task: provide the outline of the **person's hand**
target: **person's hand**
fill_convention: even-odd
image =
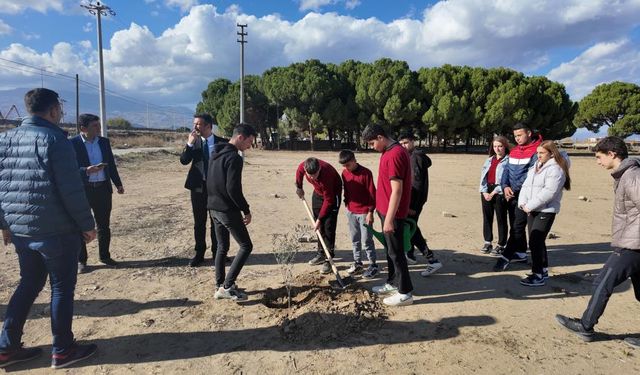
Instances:
[[[416,212],[415,210],[411,209],[408,210],[408,215],[411,216],[415,216]]]
[[[250,213],[245,215],[244,216],[243,221],[244,225],[249,225],[251,223],[252,217]]]
[[[321,225],[321,221],[318,218],[314,224],[314,231],[316,231],[320,230]]]
[[[2,236],[4,245],[7,246],[11,244],[12,242],[11,236],[11,232],[7,229],[2,229]]]
[[[88,166],[86,170],[87,175],[98,173],[104,169],[106,165],[90,165],[92,166]]]
[[[195,142],[198,136],[199,136],[196,130],[194,128],[190,134],[189,134],[187,142],[188,144],[193,145]]]
[[[493,195],[488,193],[482,193],[484,198],[486,201],[490,201],[492,199]]]
[[[119,187],[116,187],[118,195],[119,194],[124,194],[125,191],[123,186],[118,186]]]
[[[386,234],[391,234],[395,232],[395,226],[393,220],[389,220],[388,216],[384,221],[383,226],[383,232]]]
[[[93,230],[83,232],[82,235],[85,242],[85,243],[89,243],[95,239],[97,235],[97,233],[95,229],[91,229]]]
[[[529,214],[531,213],[531,210],[526,207],[526,205],[523,205],[519,208],[522,210],[526,213]]]
[[[304,199],[304,194],[305,196],[304,190],[301,188],[297,188],[296,191],[296,193],[300,199]]]
[[[504,195],[506,200],[508,201],[514,197],[515,196],[513,191],[510,187],[506,187],[505,189],[504,187]]]
[[[366,224],[372,226],[374,222],[374,217],[373,212],[368,212],[365,219]]]

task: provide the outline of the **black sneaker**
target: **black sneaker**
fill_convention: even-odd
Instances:
[[[588,342],[592,341],[595,334],[593,328],[587,330],[582,324],[580,319],[571,318],[558,314],[555,317],[557,322],[566,329],[580,337],[583,341]]]
[[[204,256],[202,255],[195,255],[191,260],[189,264],[190,267],[197,267],[203,263],[204,261]]]
[[[486,254],[487,254],[491,252],[493,248],[491,244],[492,243],[485,243],[482,248],[481,251]]]
[[[505,249],[505,246],[501,245],[497,244],[490,253],[493,256],[502,256],[503,253]]]
[[[631,347],[638,349],[640,349],[640,339],[638,338],[628,337],[624,339],[624,342]]]
[[[319,265],[324,263],[325,262],[325,258],[323,255],[317,254],[315,257],[310,260],[309,260],[308,264],[311,265]]]
[[[542,280],[543,278],[546,282],[549,278],[548,270],[544,269],[542,273]],[[534,274],[531,272],[529,273],[527,273],[526,276],[530,276]]]
[[[326,260],[323,264],[321,271],[322,274],[328,274],[332,272],[332,269],[330,263],[327,261]]]
[[[536,275],[538,274],[532,274],[520,280],[520,284],[524,286],[533,287],[537,287],[544,286],[545,284],[545,279],[541,276]]]
[[[526,253],[520,253],[516,252],[511,260],[512,263],[527,263],[527,257]]]
[[[66,367],[85,359],[91,356],[95,353],[97,349],[97,345],[94,344],[80,345],[74,342],[68,349],[61,353],[52,355],[52,361],[51,368],[57,369]]]
[[[109,257],[109,258],[100,259],[100,262],[104,264],[112,267],[116,267],[118,264],[118,262]]]
[[[508,267],[510,263],[510,261],[506,258],[503,256],[501,256],[496,263],[493,268],[494,273],[495,272],[498,272],[505,271]]]
[[[38,357],[42,354],[43,350],[40,348],[23,348],[22,343],[20,348],[13,350],[4,352],[0,352],[0,368],[4,368],[16,363],[25,362],[34,359]]]

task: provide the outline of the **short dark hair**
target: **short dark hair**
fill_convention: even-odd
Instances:
[[[416,138],[412,132],[407,131],[405,132],[400,133],[398,140],[401,140],[406,139],[411,141],[415,141]]]
[[[257,137],[257,133],[256,131],[251,125],[243,123],[241,123],[235,126],[233,131],[232,136],[241,135],[245,137],[249,137],[252,136]]]
[[[615,153],[617,157],[624,161],[628,156],[628,149],[623,139],[613,136],[608,136],[598,141],[593,150],[596,152],[606,153],[611,152]]]
[[[386,132],[382,126],[378,124],[368,124],[362,133],[362,137],[365,142],[367,142],[371,141],[379,136],[387,137],[387,133]]]
[[[513,131],[522,129],[523,130],[528,131],[532,131],[532,130],[527,124],[520,122],[519,122],[515,124],[512,129]]]
[[[100,119],[97,115],[86,113],[84,113],[79,116],[79,121],[78,126],[88,128],[89,124],[95,121],[99,121]]]
[[[54,106],[59,104],[59,94],[52,90],[44,88],[37,88],[29,91],[25,94],[24,99],[25,106],[27,110],[30,114],[43,113],[48,111]]]
[[[350,150],[341,150],[339,154],[339,163],[341,164],[345,164],[355,159],[355,157],[354,153]]]
[[[304,169],[307,173],[311,175],[316,173],[320,170],[320,165],[318,159],[314,157],[310,157],[305,160],[304,165]]]
[[[207,125],[213,125],[213,120],[212,116],[206,113],[197,113],[192,117],[197,118],[199,118],[204,121]]]

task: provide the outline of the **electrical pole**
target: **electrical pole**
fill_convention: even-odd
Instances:
[[[240,88],[240,123],[244,123],[244,86],[243,82],[244,78],[244,44],[248,42],[244,38],[249,34],[244,31],[248,24],[236,24],[241,30],[236,34],[240,36],[240,39],[236,41],[241,44],[241,65]]]
[[[94,5],[92,0],[86,5],[81,3],[81,7],[86,8],[90,14],[97,16],[97,30],[98,42],[99,60],[100,78],[99,82],[100,96],[100,110],[101,132],[102,137],[107,137],[106,118],[105,96],[104,79],[103,55],[102,46],[102,37],[101,16],[105,16],[109,15],[114,16],[117,14],[108,6],[104,5],[98,0]]]
[[[75,75],[76,91],[76,126],[77,134],[80,134],[79,115],[79,75],[77,74]]]

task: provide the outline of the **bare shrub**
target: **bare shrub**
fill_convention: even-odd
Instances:
[[[295,257],[299,250],[299,239],[306,231],[305,226],[297,224],[292,231],[285,234],[273,234],[272,237],[273,253],[280,268],[281,275],[283,279],[283,283],[286,287],[288,299],[288,308],[291,308],[291,288],[293,277],[293,267]]]

